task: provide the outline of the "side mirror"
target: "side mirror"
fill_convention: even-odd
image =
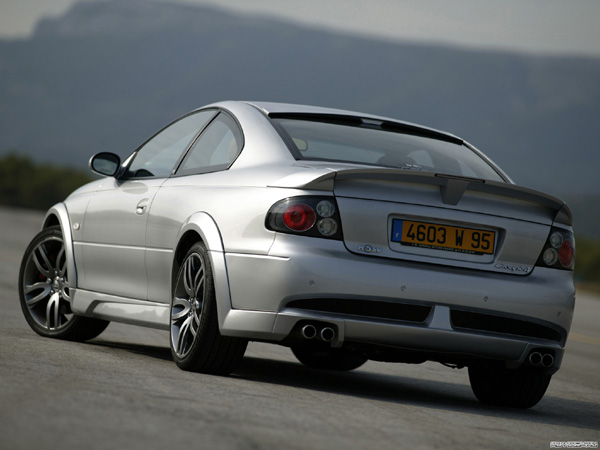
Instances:
[[[119,157],[115,154],[106,152],[103,152],[93,155],[89,162],[89,166],[92,171],[98,174],[105,176],[111,177],[116,175],[119,169],[121,162]]]

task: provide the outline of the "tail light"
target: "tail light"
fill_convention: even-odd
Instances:
[[[536,265],[567,270],[573,270],[575,258],[575,241],[573,233],[569,231],[553,227],[551,230],[546,243]]]
[[[265,224],[267,229],[279,232],[307,236],[342,240],[342,228],[337,203],[333,197],[317,196],[304,196],[300,197],[293,197],[282,200],[273,205],[267,214]]]
[[[316,221],[316,215],[314,210],[310,206],[303,203],[296,204],[292,204],[285,209],[282,216],[283,222],[286,227],[293,231],[303,232],[312,228]]]

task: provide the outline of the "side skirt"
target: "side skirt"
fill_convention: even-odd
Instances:
[[[74,313],[78,315],[134,325],[167,330],[169,329],[170,311],[170,305],[159,303],[128,298],[105,294],[79,289],[70,289],[71,301],[71,307]]]

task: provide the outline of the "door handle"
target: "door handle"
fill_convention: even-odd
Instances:
[[[149,203],[149,199],[142,199],[138,204],[136,208],[136,214],[138,215],[142,215],[144,214]]]

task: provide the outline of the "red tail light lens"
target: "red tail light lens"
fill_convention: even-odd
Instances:
[[[280,201],[272,206],[266,216],[265,225],[267,229],[278,232],[290,234],[296,234],[306,236],[342,240],[342,231],[339,211],[334,197],[320,196],[302,196],[288,198]]]
[[[564,241],[558,251],[558,260],[564,267],[568,268],[573,266],[574,259],[575,253],[574,242],[568,240]]]
[[[306,204],[301,203],[299,204],[294,204],[287,207],[283,214],[283,222],[290,230],[302,232],[311,229],[316,221],[316,215],[314,210]]]

